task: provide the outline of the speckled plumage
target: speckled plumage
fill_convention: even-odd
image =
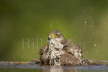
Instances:
[[[82,51],[79,45],[74,44],[73,42],[65,39],[63,35],[59,32],[58,31],[54,31],[50,33],[49,33],[48,37],[48,41],[46,46],[40,50],[40,58],[41,64],[46,65],[80,65],[82,62]]]

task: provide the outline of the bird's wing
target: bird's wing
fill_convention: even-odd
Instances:
[[[47,65],[48,63],[48,53],[47,55],[48,49],[48,44],[46,45],[42,48],[40,50],[40,61],[42,65]]]
[[[68,53],[74,54],[75,49],[76,50],[80,50],[79,51],[82,55],[82,48],[78,45],[74,43],[72,42],[74,41],[68,40],[64,40],[63,43],[64,47],[63,50]]]
[[[42,54],[45,53],[48,49],[48,44],[45,45],[45,46],[40,49],[40,55],[44,55]]]
[[[79,65],[80,64],[80,60],[74,56],[68,53],[64,53],[63,56],[62,54],[60,59],[61,65]]]

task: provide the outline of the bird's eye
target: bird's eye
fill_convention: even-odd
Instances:
[[[57,33],[57,35],[60,35],[60,33]]]
[[[60,33],[55,35],[58,37],[60,37]]]
[[[55,38],[58,37],[58,34],[55,34]]]

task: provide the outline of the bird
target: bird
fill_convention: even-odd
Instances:
[[[70,40],[65,39],[64,35],[59,31],[57,30],[55,30],[53,31],[48,34],[48,38],[46,46],[44,46],[44,47],[40,49],[40,61],[42,65],[82,65],[80,64],[85,63],[85,65],[88,61],[89,60],[85,60],[83,59],[82,48],[78,45],[74,43]]]

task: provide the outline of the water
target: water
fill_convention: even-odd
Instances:
[[[34,64],[9,64],[3,63],[1,64],[0,65],[0,72],[92,72],[90,71],[95,72],[107,72],[108,70],[108,66],[106,65],[95,65],[81,66],[42,66]]]

